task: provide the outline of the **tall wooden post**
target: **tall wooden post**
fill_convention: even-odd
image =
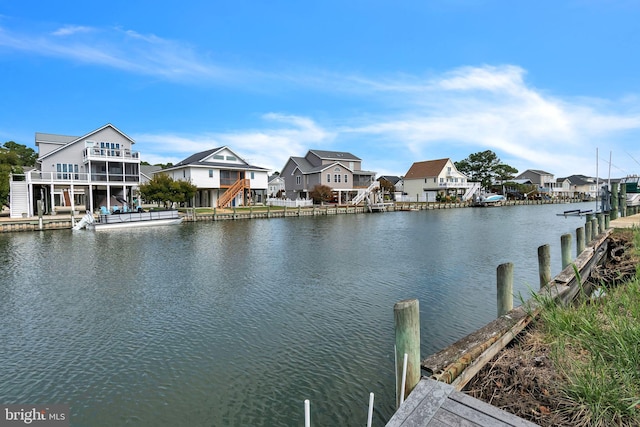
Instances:
[[[506,263],[498,265],[497,269],[497,312],[499,317],[513,309],[513,269],[514,267],[513,263]]]
[[[598,228],[598,220],[595,216],[591,221],[592,229],[592,235],[593,239],[595,239],[599,233]]]
[[[420,380],[420,327],[419,304],[418,299],[410,299],[397,302],[394,306],[395,335],[396,349],[396,404],[399,408],[402,393],[403,397],[402,400],[413,390]],[[407,363],[405,387],[402,391],[402,380],[404,356],[405,352],[408,356]]]
[[[593,238],[592,233],[590,217],[590,215],[587,215],[587,218],[585,224],[585,240],[586,244],[589,244]]]
[[[604,214],[604,231],[610,228],[610,214]]]
[[[571,253],[571,234],[563,234],[561,237],[561,247],[562,265],[562,269],[563,269],[570,265],[572,260]]]
[[[626,199],[627,195],[626,190],[626,184],[621,186],[620,190],[619,195],[620,193],[619,200],[619,215],[623,217],[627,217],[627,210]]]
[[[576,257],[578,256],[584,251],[585,247],[585,229],[584,227],[580,227],[576,229],[576,238],[577,242],[576,251],[577,252]]]
[[[604,213],[601,212],[596,215],[597,220],[598,234],[602,233],[605,231],[604,224]]]
[[[611,193],[611,210],[610,215],[611,219],[616,219],[618,216],[619,206],[618,189],[618,185],[619,184],[616,183],[612,184]]]
[[[539,247],[538,248],[539,280],[540,278],[540,289],[547,285],[551,280],[551,273],[550,250],[550,244],[546,244]]]

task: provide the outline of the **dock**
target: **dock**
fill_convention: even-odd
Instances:
[[[390,427],[417,427],[421,426],[438,427],[462,426],[477,427],[510,427],[533,427],[537,425],[456,390],[453,386],[433,379],[423,378],[394,415],[385,426]]]

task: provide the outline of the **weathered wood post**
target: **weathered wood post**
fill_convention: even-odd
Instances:
[[[590,243],[593,237],[592,234],[590,215],[586,215],[585,228],[585,240],[586,244]]]
[[[604,230],[602,231],[609,229],[610,227],[610,214],[604,214]]]
[[[604,224],[604,213],[601,212],[596,215],[597,220],[598,234],[602,233],[605,231]]]
[[[624,217],[627,216],[627,209],[626,200],[627,196],[626,191],[626,183],[625,185],[621,185],[620,188],[619,195],[620,193],[619,202],[619,212],[620,216]]]
[[[563,234],[561,237],[561,247],[562,265],[562,269],[563,269],[570,265],[572,260],[571,253],[571,238],[572,238],[571,234]]]
[[[618,190],[618,184],[613,183],[615,184],[612,184],[611,193],[611,210],[610,215],[611,219],[616,219],[618,216],[619,205]]]
[[[216,221],[217,219],[217,214],[216,207],[214,207],[213,210],[213,220]]]
[[[271,206],[270,203],[267,207],[267,218],[271,218]]]
[[[417,299],[411,299],[398,302],[394,305],[395,339],[396,345],[396,403],[398,408],[401,400],[400,395],[406,397],[413,390],[420,380],[421,373],[420,362],[420,326],[419,303]],[[402,379],[404,356],[405,352],[408,356],[405,385],[405,389],[401,391],[402,385]]]
[[[550,244],[546,244],[539,247],[538,248],[539,280],[540,278],[540,289],[547,285],[551,280]]]
[[[598,228],[598,221],[596,217],[595,217],[591,219],[592,231],[592,238],[595,239],[599,233]]]
[[[578,256],[584,251],[585,247],[585,229],[584,227],[580,227],[576,229],[576,236],[577,244],[576,249],[577,255],[575,256]]]
[[[514,267],[513,263],[506,263],[498,265],[497,269],[497,312],[499,317],[513,309],[513,269]]]

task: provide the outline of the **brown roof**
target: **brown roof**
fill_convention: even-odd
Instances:
[[[438,176],[445,166],[449,160],[448,157],[444,159],[432,160],[428,161],[416,162],[412,165],[406,174],[404,179],[417,179]]]

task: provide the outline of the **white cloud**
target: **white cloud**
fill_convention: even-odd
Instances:
[[[225,133],[207,133],[186,135],[164,134],[141,134],[133,135],[138,148],[142,153],[142,159],[152,164],[169,162],[176,163],[192,154],[218,147],[227,146],[233,150],[246,161],[253,165],[267,168],[273,171],[279,170],[283,167],[290,156],[303,156],[309,148],[321,148],[332,141],[334,135],[321,127],[312,120],[304,117],[274,113],[269,113],[264,116],[265,121],[281,124],[277,127],[268,127],[258,130],[249,130]],[[181,157],[177,158],[174,153],[182,153]],[[154,154],[146,154],[147,150]]]
[[[58,36],[68,36],[80,33],[88,33],[94,31],[93,27],[72,25],[68,25],[55,30],[51,35]]]

